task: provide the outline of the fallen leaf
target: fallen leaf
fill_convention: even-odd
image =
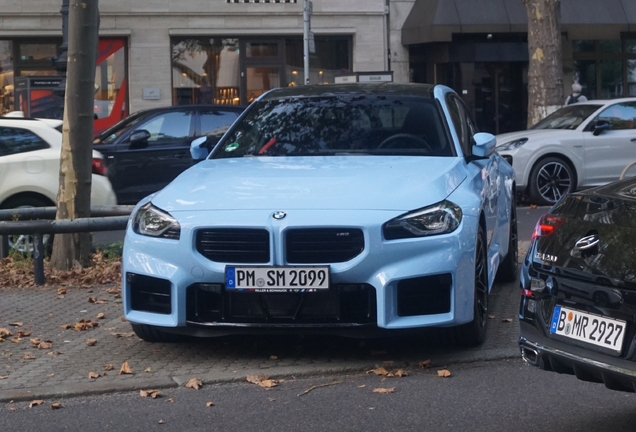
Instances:
[[[153,372],[151,368],[152,367],[149,367],[145,369],[144,372],[148,373],[152,373]]]
[[[394,374],[397,378],[398,377],[402,378],[400,377],[408,376],[408,373],[402,369],[398,369]]]
[[[129,362],[124,362],[121,367],[119,373],[120,375],[125,374],[132,374],[132,371],[128,363]]]
[[[95,346],[95,345],[97,341],[96,339],[90,339],[86,340],[86,345],[89,346]]]
[[[90,379],[96,379],[100,377],[101,376],[97,373],[93,372],[89,372],[88,377]]]
[[[129,332],[121,333],[117,332],[119,333],[110,333],[113,335],[119,338],[128,337],[132,337],[134,336],[134,332]]]
[[[206,407],[209,407],[214,406],[214,403],[210,401],[211,402],[206,402]]]
[[[118,294],[120,293],[120,289],[116,288],[111,288],[106,291],[109,294]]]
[[[277,360],[278,358],[278,356],[272,355],[268,358],[271,360]]]
[[[497,317],[494,315],[488,315],[488,319],[494,319]]]
[[[114,366],[111,364],[106,364],[103,366],[103,370],[106,371],[110,371],[114,369]]]
[[[16,336],[21,338],[30,336],[31,334],[31,333],[25,330],[19,330],[16,335]]]
[[[368,374],[373,374],[382,376],[386,376],[389,375],[389,371],[387,370],[383,367],[380,367],[367,371]]]
[[[93,304],[97,302],[97,298],[93,297],[89,297],[88,300],[89,303],[93,303]]]
[[[53,346],[51,341],[41,341],[37,346],[38,349],[42,349],[45,350],[53,348],[51,347]]]
[[[11,339],[10,338],[10,342],[14,343],[18,343],[23,340],[23,338],[16,336]]]
[[[31,338],[30,340],[30,344],[34,347],[36,347],[43,341],[39,338]]]
[[[154,390],[140,390],[140,396],[143,397],[150,397],[153,399],[157,398],[161,394],[160,390],[152,389]]]
[[[0,328],[0,337],[5,337],[12,336],[13,334],[12,332],[5,328]]]
[[[23,322],[13,322],[8,324],[11,326],[17,327],[21,327],[23,324]]]
[[[8,411],[15,412],[17,409],[13,407],[12,407],[8,409],[10,410]]]
[[[532,209],[536,209],[537,207],[537,205],[533,204],[529,207]]]
[[[32,354],[28,352],[22,356],[23,361],[24,360],[34,360],[35,358],[36,357]]]
[[[56,402],[56,403],[51,404],[51,409],[55,410],[56,409],[62,408],[62,404],[60,402]]]
[[[64,353],[57,351],[50,351],[52,352],[48,352],[47,355],[49,355],[53,357],[56,357]]]
[[[164,421],[163,420],[159,420],[158,423],[160,424],[164,424]]]
[[[172,402],[170,403],[174,402],[174,398],[170,397],[172,398],[169,398],[165,401],[168,402]]]
[[[103,319],[105,318],[105,314],[102,312],[103,313],[99,313],[97,316],[97,319]]]
[[[372,391],[375,393],[393,393],[395,392],[395,388],[394,387],[392,388],[376,388]]]
[[[57,293],[60,295],[65,295],[67,292],[68,291],[64,288],[58,288]]]
[[[273,402],[277,399],[273,398],[269,398],[267,399],[271,402]]]
[[[439,377],[446,378],[451,376],[451,372],[449,370],[445,369],[440,369],[442,370],[438,370],[437,373]]]
[[[62,329],[71,329],[73,326],[70,324],[64,324],[60,326]]]
[[[8,378],[8,374],[7,376],[0,376],[0,380],[2,380]]]
[[[189,380],[185,385],[186,388],[191,388],[197,390],[202,386],[202,382],[200,379],[196,378],[193,378]]]
[[[367,386],[365,385],[359,385],[358,388],[364,388]]]
[[[418,363],[418,367],[422,369],[427,369],[431,367],[432,365],[430,358],[429,360],[421,361]]]
[[[120,316],[120,321],[125,322],[126,322],[126,318],[122,316],[121,318]]]
[[[43,404],[44,401],[42,400],[34,400],[29,404],[29,408]]]
[[[514,320],[511,318],[506,318],[502,319],[502,322],[510,323]]]
[[[269,379],[264,373],[259,375],[248,375],[246,378],[248,382],[258,385],[264,388],[270,388],[275,387],[279,384],[277,380]]]

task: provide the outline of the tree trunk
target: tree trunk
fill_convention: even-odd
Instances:
[[[528,84],[528,128],[563,105],[562,50],[560,26],[560,0],[522,0],[526,7],[528,18],[528,37],[529,59]]]
[[[90,205],[92,162],[92,149],[94,118],[94,97],[95,67],[97,54],[99,21],[98,0],[69,0],[68,57],[60,173],[60,182],[57,200],[57,210],[56,219],[72,219],[90,216]],[[90,234],[86,233],[56,234],[50,263],[51,267],[61,270],[67,270],[76,265],[87,266],[90,262]]]

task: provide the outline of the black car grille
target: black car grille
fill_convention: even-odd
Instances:
[[[376,292],[372,286],[365,284],[336,284],[324,292],[300,293],[264,293],[227,291],[222,284],[194,284],[187,289],[187,321],[196,324],[216,323],[291,324],[376,324]]]
[[[285,240],[286,248],[286,261],[291,264],[326,263],[335,263],[349,261],[361,253],[364,249],[364,237],[361,229],[343,228],[319,228],[317,229],[292,229],[286,232]]]
[[[269,231],[262,229],[249,229],[220,228],[216,229],[202,229],[197,231],[196,236],[196,250],[209,260],[217,262],[240,263],[268,263],[270,260],[270,240]]]

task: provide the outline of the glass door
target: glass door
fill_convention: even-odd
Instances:
[[[285,52],[283,39],[273,39],[271,40],[249,40],[241,41],[241,52],[242,64],[241,77],[243,90],[241,96],[241,100],[242,104],[247,105],[264,93],[273,88],[281,87],[285,81]]]

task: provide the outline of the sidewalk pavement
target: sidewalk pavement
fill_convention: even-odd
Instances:
[[[412,339],[366,340],[326,337],[306,337],[282,336],[270,337],[230,336],[208,339],[197,339],[178,344],[148,343],[135,337],[129,324],[124,321],[118,286],[100,285],[85,289],[67,288],[64,294],[54,286],[0,289],[0,326],[13,332],[0,345],[0,402],[51,398],[121,391],[176,387],[184,384],[192,378],[198,378],[205,384],[238,381],[244,381],[247,375],[262,374],[275,378],[363,372],[378,366],[417,368],[420,361],[431,360],[432,367],[456,363],[518,357],[518,311],[519,295],[518,282],[494,286],[490,301],[488,338],[482,346],[470,349],[446,346],[433,339],[417,339],[420,343],[414,344]],[[132,373],[119,374],[125,362]],[[520,244],[520,260],[523,255],[528,242]]]

